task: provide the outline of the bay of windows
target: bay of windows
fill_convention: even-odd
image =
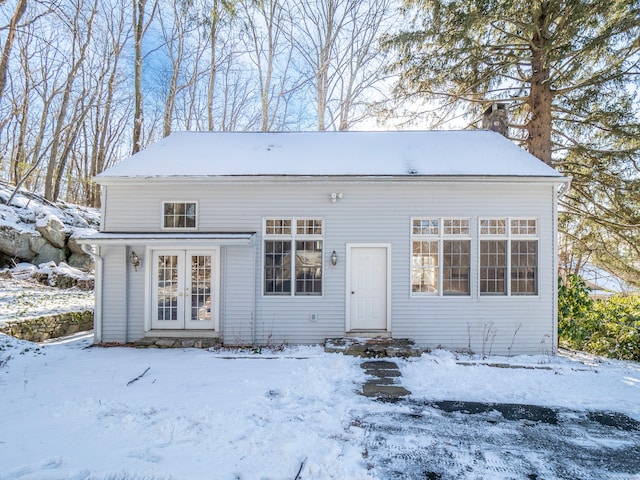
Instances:
[[[412,218],[411,243],[411,295],[470,295],[471,261],[471,250],[472,238],[478,240],[478,264],[479,292],[481,296],[500,295],[538,295],[538,230],[537,219],[525,218],[479,218],[478,223],[478,231],[472,236],[469,219],[432,217],[427,218]]]

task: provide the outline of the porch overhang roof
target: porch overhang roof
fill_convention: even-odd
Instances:
[[[95,234],[77,239],[78,244],[95,245],[152,245],[157,246],[182,244],[192,246],[212,246],[235,245],[253,245],[256,232],[220,233],[182,232],[178,233],[174,232],[150,233],[122,233],[100,232]]]

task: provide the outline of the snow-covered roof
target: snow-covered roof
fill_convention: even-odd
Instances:
[[[100,183],[110,179],[168,177],[255,176],[377,176],[385,177],[434,176],[479,176],[540,177],[563,178],[559,173],[498,133],[484,130],[462,131],[326,132],[269,133],[217,132],[179,132],[169,136],[101,173],[96,179]]]

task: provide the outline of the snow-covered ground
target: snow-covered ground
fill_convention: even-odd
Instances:
[[[497,467],[497,459],[477,446],[472,451],[459,437],[462,429],[475,445],[507,445],[515,428],[523,429],[524,438],[536,438],[533,432],[566,431],[566,427],[509,422],[467,420],[471,415],[450,417],[425,405],[430,401],[461,400],[538,404],[574,412],[597,410],[619,412],[640,421],[640,366],[636,363],[587,361],[563,357],[536,357],[494,358],[488,360],[535,368],[494,368],[474,359],[439,351],[415,359],[398,361],[402,375],[399,382],[413,392],[408,402],[381,403],[358,394],[366,377],[359,358],[326,353],[319,347],[298,347],[271,354],[228,351],[134,349],[130,348],[88,348],[89,336],[37,345],[0,335],[0,480],[151,480],[282,479],[475,478],[482,479],[533,478],[586,478],[568,469],[566,476],[535,476],[528,470],[512,470],[521,464],[544,473],[545,466],[536,448],[517,443],[510,447],[521,458],[511,470]],[[616,435],[594,438],[594,432],[574,441],[576,449],[595,442],[604,453],[623,448],[637,455],[640,450],[639,432],[624,432],[611,427]],[[421,456],[410,461],[432,465],[468,465],[459,475],[413,470],[406,465],[417,451]],[[638,478],[632,466],[610,478]],[[413,423],[422,425],[419,434],[412,430]],[[429,459],[426,452],[431,452],[439,457]],[[489,430],[497,437],[488,441]],[[575,412],[564,416],[579,418]]]
[[[77,311],[92,310],[94,306],[94,291],[84,291],[76,288],[66,289],[60,289],[36,283],[30,280],[30,273],[38,271],[42,272],[52,268],[57,270],[62,267],[55,267],[45,266],[41,268],[28,264],[19,264],[18,268],[12,269],[13,279],[0,279],[0,328],[8,321],[18,321],[41,316]],[[24,272],[24,280],[15,279],[19,272]]]

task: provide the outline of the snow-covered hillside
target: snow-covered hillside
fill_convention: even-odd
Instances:
[[[0,328],[7,323],[68,312],[89,310],[93,309],[93,274],[91,270],[91,258],[82,251],[74,239],[95,232],[99,225],[99,210],[60,203],[54,205],[31,193],[24,191],[17,193],[8,206],[14,188],[0,182]],[[73,268],[74,264],[84,269]]]
[[[91,259],[80,247],[74,239],[93,233],[99,228],[99,210],[91,208],[71,205],[61,202],[54,204],[35,194],[22,190],[12,197],[14,187],[0,182],[0,267],[12,267],[21,262],[27,262],[37,265],[53,261],[57,264],[63,263],[86,270],[90,268]]]

